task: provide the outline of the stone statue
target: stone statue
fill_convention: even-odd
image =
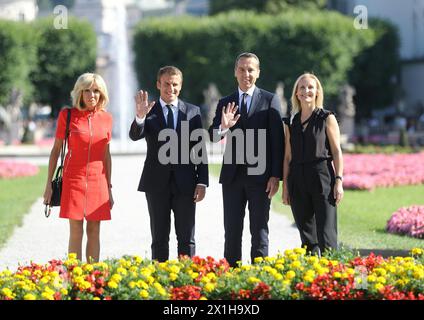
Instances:
[[[355,132],[355,122],[354,124],[355,119],[356,109],[353,99],[354,95],[355,95],[356,91],[352,86],[348,84],[343,84],[340,89],[338,99],[338,104],[336,110],[337,114],[336,114],[339,121],[340,127],[340,131],[342,135],[346,135],[348,142],[352,138]]]
[[[3,111],[2,123],[4,123],[5,135],[5,144],[9,145],[20,140],[22,125],[22,118],[21,109],[23,105],[23,92],[19,89],[13,88],[10,95],[9,101],[6,106],[7,107],[2,107]]]
[[[204,104],[203,104],[201,109],[202,115],[202,121],[204,128],[207,128],[211,125],[213,118],[215,114],[215,109],[217,105],[220,98],[222,97],[217,87],[214,83],[209,83],[208,88],[204,90],[203,89],[204,100]]]
[[[277,82],[277,86],[275,92],[279,99],[280,100],[283,117],[284,117],[288,116],[287,111],[288,113],[288,106],[287,101],[284,95],[284,84],[282,81],[278,81],[280,82]]]

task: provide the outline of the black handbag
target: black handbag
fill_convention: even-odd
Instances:
[[[66,127],[64,144],[63,142],[60,155],[61,159],[60,166],[56,170],[55,176],[51,183],[52,189],[52,194],[51,198],[50,203],[46,205],[45,212],[45,216],[48,217],[50,216],[51,207],[56,206],[60,206],[62,187],[63,167],[66,149],[69,133],[69,128],[71,112],[71,109],[68,108]]]

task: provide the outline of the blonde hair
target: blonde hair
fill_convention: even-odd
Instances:
[[[84,110],[84,107],[82,103],[82,94],[85,89],[89,89],[95,82],[100,92],[100,97],[99,102],[96,107],[97,110],[105,110],[106,106],[109,101],[107,89],[105,82],[101,76],[97,74],[91,73],[85,73],[80,75],[77,80],[72,91],[71,90],[72,105],[76,108],[80,110]]]
[[[291,100],[292,105],[291,114],[293,116],[297,113],[301,111],[301,104],[299,100],[296,95],[299,83],[302,78],[307,77],[314,79],[316,83],[317,87],[317,92],[315,102],[315,106],[318,108],[323,108],[324,94],[322,86],[319,80],[314,74],[310,73],[305,73],[300,76],[299,76],[295,82],[292,93]]]

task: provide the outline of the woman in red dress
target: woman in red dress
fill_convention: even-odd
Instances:
[[[69,253],[76,253],[78,259],[82,261],[82,241],[84,229],[83,224],[84,218],[87,222],[86,230],[87,236],[86,257],[88,262],[99,262],[100,248],[100,220],[111,220],[111,210],[113,203],[111,177],[111,157],[109,147],[112,131],[112,115],[104,110],[108,100],[107,88],[103,79],[98,74],[86,73],[78,78],[71,93],[72,99],[71,117],[69,126],[68,149],[64,163],[63,178],[60,212],[60,217],[69,219],[70,226]],[[56,167],[61,148],[65,138],[66,124],[68,109],[64,108],[60,111],[57,122],[55,141],[50,155],[47,182],[44,194],[44,204],[49,203],[52,195],[51,183]]]

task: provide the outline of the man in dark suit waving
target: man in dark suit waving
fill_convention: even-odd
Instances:
[[[200,138],[196,141],[192,141],[189,136],[194,130],[202,128],[200,108],[178,99],[182,87],[183,77],[182,72],[174,66],[165,66],[159,70],[157,77],[157,87],[160,92],[160,100],[148,103],[148,92],[140,90],[136,96],[136,117],[131,126],[129,136],[134,141],[145,138],[147,143],[147,154],[138,190],[145,192],[149,211],[152,240],[152,258],[161,262],[166,261],[169,257],[170,214],[174,211],[175,224],[178,246],[178,255],[187,255],[191,257],[195,255],[195,205],[204,198],[206,188],[208,184],[208,168],[207,161],[200,162],[196,157],[206,157],[206,154],[194,152],[193,148],[197,143],[204,144],[204,139]],[[166,152],[161,152],[161,147],[170,151],[170,157],[166,157]],[[167,139],[161,137],[165,131],[172,136]],[[177,154],[177,158],[171,157]]]
[[[220,182],[222,186],[224,209],[225,244],[224,255],[231,266],[237,266],[237,261],[241,261],[243,223],[246,205],[248,203],[251,239],[251,260],[268,255],[268,224],[271,199],[278,190],[280,181],[282,177],[283,159],[283,134],[281,103],[276,95],[255,86],[260,73],[260,63],[258,57],[252,53],[242,53],[237,57],[235,65],[235,74],[238,84],[238,90],[218,102],[215,116],[209,130],[210,137],[215,143],[227,135],[227,144],[220,176]]]

